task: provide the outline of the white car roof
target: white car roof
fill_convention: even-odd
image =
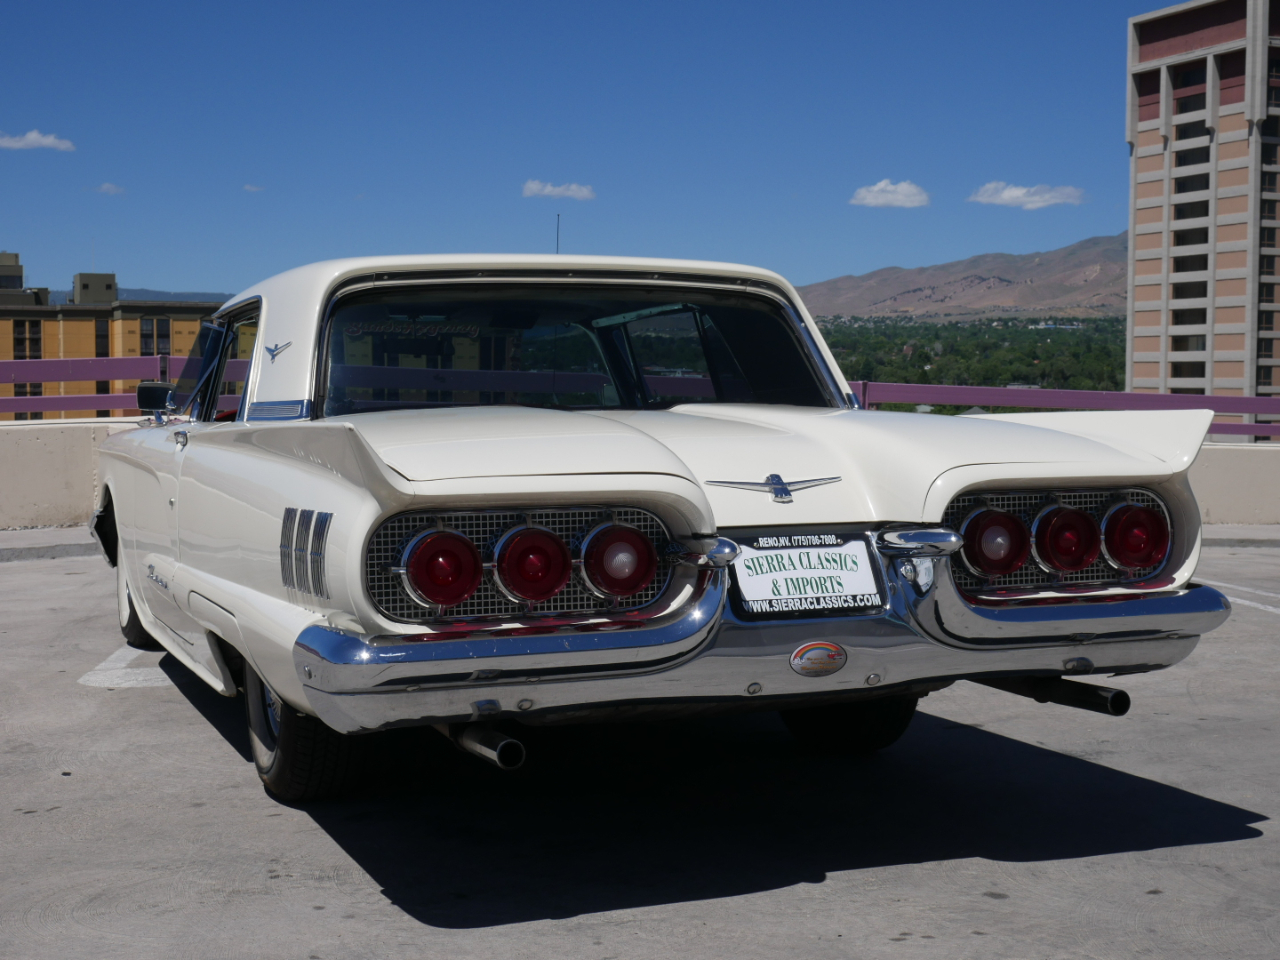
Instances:
[[[248,389],[250,403],[286,404],[306,402],[313,394],[314,358],[321,316],[334,288],[348,280],[368,274],[426,271],[544,270],[565,271],[620,271],[713,276],[762,282],[780,288],[794,304],[813,333],[828,364],[838,370],[794,287],[774,271],[746,265],[707,261],[649,258],[539,254],[451,254],[447,255],[405,255],[350,258],[316,262],[281,273],[252,286],[227,302],[219,313],[226,313],[252,299],[260,300],[258,346]],[[287,343],[290,348],[277,350],[273,359],[264,351]]]

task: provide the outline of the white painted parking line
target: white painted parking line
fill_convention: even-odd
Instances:
[[[1266,605],[1243,599],[1229,596],[1226,598],[1234,605],[1238,605],[1261,610],[1280,615],[1280,608]]]
[[[95,668],[79,678],[78,682],[87,686],[118,688],[127,687],[149,687],[171,685],[171,681],[162,669],[155,667],[132,668],[127,665],[143,652],[127,646],[122,647]]]
[[[1280,593],[1266,591],[1235,584],[1215,581],[1195,576],[1194,581],[1214,586],[1219,586],[1269,597],[1280,599]]]

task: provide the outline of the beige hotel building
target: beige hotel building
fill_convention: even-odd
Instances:
[[[1131,158],[1127,387],[1135,391],[1246,396],[1280,393],[1276,323],[1280,211],[1280,0],[1221,0],[1179,4],[1129,20],[1127,127]],[[1224,416],[1220,420],[1251,421],[1254,417]]]

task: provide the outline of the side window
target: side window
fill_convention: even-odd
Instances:
[[[208,391],[208,385],[219,357],[219,348],[224,330],[212,321],[203,321],[182,368],[176,378],[175,405],[194,421],[200,419]]]
[[[244,402],[245,390],[256,343],[258,322],[257,315],[246,319],[231,322],[223,343],[223,362],[217,378],[216,400],[207,403],[205,419],[219,421],[235,420]]]

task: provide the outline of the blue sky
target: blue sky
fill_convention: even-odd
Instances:
[[[1123,126],[1125,19],[1155,5],[1087,0],[1070,3],[678,3],[332,2],[94,3],[4,3],[6,71],[0,115],[0,242],[0,248],[21,252],[29,284],[65,288],[76,271],[115,271],[124,287],[232,292],[294,265],[331,257],[387,253],[552,251],[556,213],[561,213],[563,252],[731,260],[771,267],[801,284],[888,266],[919,266],[987,252],[1034,252],[1125,229],[1128,161]],[[1024,206],[969,201],[989,183],[1052,188],[1036,195],[987,186],[985,196]],[[850,204],[859,189],[869,202],[928,203],[914,207]],[[593,199],[543,195],[575,184]]]

